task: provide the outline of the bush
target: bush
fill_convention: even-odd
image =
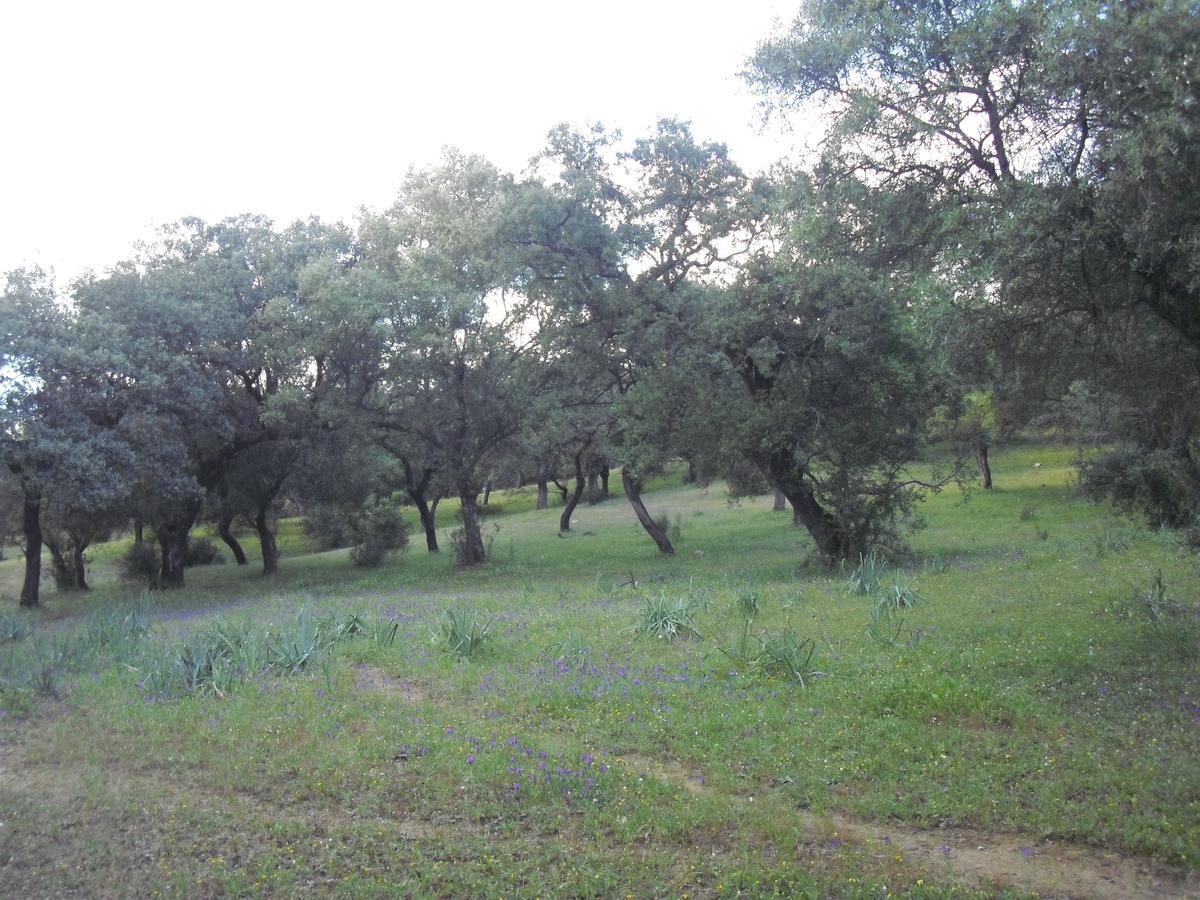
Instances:
[[[371,498],[363,510],[349,517],[354,543],[350,555],[354,564],[365,567],[376,567],[382,564],[390,554],[404,549],[408,544],[410,528],[399,505],[388,498]]]
[[[354,532],[351,526],[352,510],[338,504],[313,504],[306,508],[303,523],[303,530],[321,552],[351,546],[356,543]]]
[[[225,561],[224,555],[209,538],[201,538],[189,540],[184,562],[184,567],[192,567],[212,565],[223,565]]]
[[[129,583],[140,584],[153,587],[157,586],[160,569],[158,554],[152,544],[145,542],[135,543],[119,558],[118,567],[121,579]]]
[[[1184,528],[1196,522],[1200,502],[1186,463],[1176,454],[1168,451],[1134,449],[1109,452],[1095,458],[1081,461],[1078,465],[1081,489],[1085,496],[1094,501],[1109,499],[1121,511],[1143,515],[1151,527]]]

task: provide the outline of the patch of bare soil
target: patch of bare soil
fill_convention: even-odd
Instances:
[[[1039,840],[1017,834],[959,829],[923,830],[858,821],[842,816],[827,819],[839,838],[861,842],[881,859],[900,854],[911,862],[928,863],[933,870],[943,869],[965,884],[997,884],[1032,891],[1042,897],[1093,898],[1100,900],[1125,900],[1129,898],[1200,898],[1200,883],[1195,872],[1184,875],[1162,868],[1145,859],[1083,846]]]
[[[631,771],[640,775],[653,777],[668,784],[682,788],[694,797],[705,792],[705,779],[697,770],[689,769],[679,762],[672,760],[663,760],[633,752],[622,754],[618,760]]]
[[[1135,898],[1200,898],[1200,873],[1180,874],[1141,858],[1079,845],[1037,840],[1020,834],[954,829],[924,830],[857,820],[841,815],[826,817],[800,811],[814,831],[831,830],[837,839],[861,844],[883,862],[901,855],[907,862],[942,872],[963,883],[978,886],[1002,885],[1034,892],[1042,897],[1091,898],[1098,900],[1131,900]],[[673,760],[664,760],[629,752],[620,757],[630,769],[680,787],[695,797],[708,790],[699,772]]]
[[[354,667],[356,689],[362,691],[375,691],[398,696],[413,704],[424,703],[429,699],[428,692],[420,683],[401,679],[387,673],[376,667],[365,664],[360,664]]]

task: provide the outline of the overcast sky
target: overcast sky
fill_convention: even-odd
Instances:
[[[737,75],[746,58],[777,22],[790,20],[796,4],[765,0],[649,0],[384,3],[132,0],[78,3],[14,1],[0,5],[0,84],[4,129],[0,147],[0,270],[31,262],[55,268],[62,279],[115,262],[156,225],[190,214],[213,220],[240,212],[262,212],[282,222],[311,214],[350,221],[361,206],[381,207],[391,201],[407,168],[434,162],[445,144],[484,154],[506,169],[521,170],[556,122],[601,122],[631,137],[646,133],[660,115],[690,119],[699,137],[724,141],[742,166],[758,170],[791,150],[781,131],[762,132],[756,102]]]

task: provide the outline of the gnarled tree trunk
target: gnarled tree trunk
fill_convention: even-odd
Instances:
[[[642,478],[632,476],[627,467],[622,467],[622,482],[625,493],[632,507],[639,522],[656,543],[660,552],[665,555],[673,555],[675,551],[666,533],[653,518],[649,513],[641,499],[641,493],[643,485]]]
[[[248,565],[248,560],[243,548],[232,533],[231,528],[234,515],[230,513],[223,513],[218,522],[218,535],[229,548],[239,566]]]
[[[470,486],[460,486],[458,493],[461,505],[461,512],[463,535],[463,544],[458,560],[461,565],[468,566],[480,564],[486,560],[486,550],[483,543],[480,519],[477,501],[477,492]]]
[[[582,459],[588,445],[586,444],[574,455],[575,487],[560,516],[559,532],[568,532],[570,528],[570,519],[582,496],[585,485],[585,476]]]
[[[159,541],[161,554],[160,577],[159,581],[162,588],[182,587],[185,582],[184,574],[189,534],[201,507],[201,500],[195,499],[181,504],[176,515],[156,524],[154,529]]]
[[[405,474],[405,485],[406,491],[418,510],[429,553],[440,553],[436,530],[436,508],[441,495],[435,492],[431,501],[427,494],[434,472],[431,468],[424,469],[419,479],[415,477],[413,468],[408,458],[402,456],[401,459]]]
[[[821,507],[811,489],[800,483],[785,488],[784,492],[794,511],[794,520],[806,529],[816,544],[818,560],[825,565],[833,565],[850,559],[863,548],[854,548],[849,537],[839,525],[835,517]]]
[[[263,575],[270,575],[277,572],[279,555],[275,536],[271,528],[268,515],[270,503],[263,503],[258,506],[255,519],[255,529],[259,539],[263,561]]]

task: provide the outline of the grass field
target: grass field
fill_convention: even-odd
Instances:
[[[680,487],[674,473],[652,486],[647,505],[679,522],[678,556],[661,559],[622,498],[579,509],[569,537],[556,535],[558,509],[535,512],[529,491],[497,494],[502,513],[487,518],[493,561],[478,570],[452,571],[448,554],[426,555],[418,532],[404,557],[373,572],[351,567],[345,551],[311,554],[295,521],[282,523],[283,570],[273,579],[230,565],[188,570],[188,588],[138,600],[111,575],[121,542],[96,549],[90,595],[49,595],[37,618],[21,619],[7,600],[0,657],[0,896],[683,896],[1200,896],[1200,620],[1197,613],[1198,558],[1169,534],[1154,533],[1077,498],[1067,450],[1023,446],[995,456],[995,492],[945,492],[926,501],[912,557],[872,595],[847,590],[848,574],[805,567],[806,538],[763,497],[731,504],[721,488]],[[180,686],[179,658],[220,632],[243,654],[209,680]],[[448,610],[492,623],[492,636],[468,659],[449,651],[442,630]],[[654,611],[684,628],[675,641],[637,631]],[[0,562],[0,589],[15,597],[21,560]],[[885,608],[896,578],[914,605]],[[765,640],[776,656],[757,658]]]

